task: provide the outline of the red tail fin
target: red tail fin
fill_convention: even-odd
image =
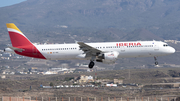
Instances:
[[[40,52],[28,39],[16,26],[15,24],[11,23],[7,23],[7,25],[6,23],[7,27],[11,41],[13,47],[10,48],[13,50],[14,50],[14,52],[20,55],[31,57],[43,59],[46,59]]]
[[[6,23],[7,27],[11,41],[13,47],[17,47],[22,46],[32,45],[32,44],[24,34],[17,28],[15,24],[11,23],[7,23],[7,25]]]

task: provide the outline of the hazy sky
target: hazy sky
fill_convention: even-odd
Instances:
[[[10,6],[11,5],[16,4],[27,0],[0,0],[0,7]]]

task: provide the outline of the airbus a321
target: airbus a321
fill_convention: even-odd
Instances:
[[[158,64],[156,57],[161,56],[169,55],[175,52],[175,48],[168,46],[168,44],[160,41],[137,41],[117,42],[109,42],[93,43],[89,43],[79,42],[71,44],[45,44],[41,45],[34,44],[17,28],[15,24],[11,23],[6,23],[12,45],[7,48],[4,49],[5,52],[9,52],[18,54],[24,56],[42,59],[53,60],[66,60],[75,59],[90,60],[89,67],[89,68],[93,68],[94,64],[95,65],[94,61],[110,64],[113,64],[119,58],[141,57],[154,57],[155,61],[155,65],[159,65]]]

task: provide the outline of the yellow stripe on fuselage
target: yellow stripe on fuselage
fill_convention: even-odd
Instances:
[[[14,29],[22,33],[16,26],[14,23],[8,23],[6,24],[7,28],[9,28]]]

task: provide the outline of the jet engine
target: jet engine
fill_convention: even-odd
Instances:
[[[96,61],[99,62],[108,63],[106,64],[111,64],[115,63],[115,62],[117,59],[119,55],[119,53],[115,51],[111,51],[113,52],[109,52],[101,54],[97,57]]]

